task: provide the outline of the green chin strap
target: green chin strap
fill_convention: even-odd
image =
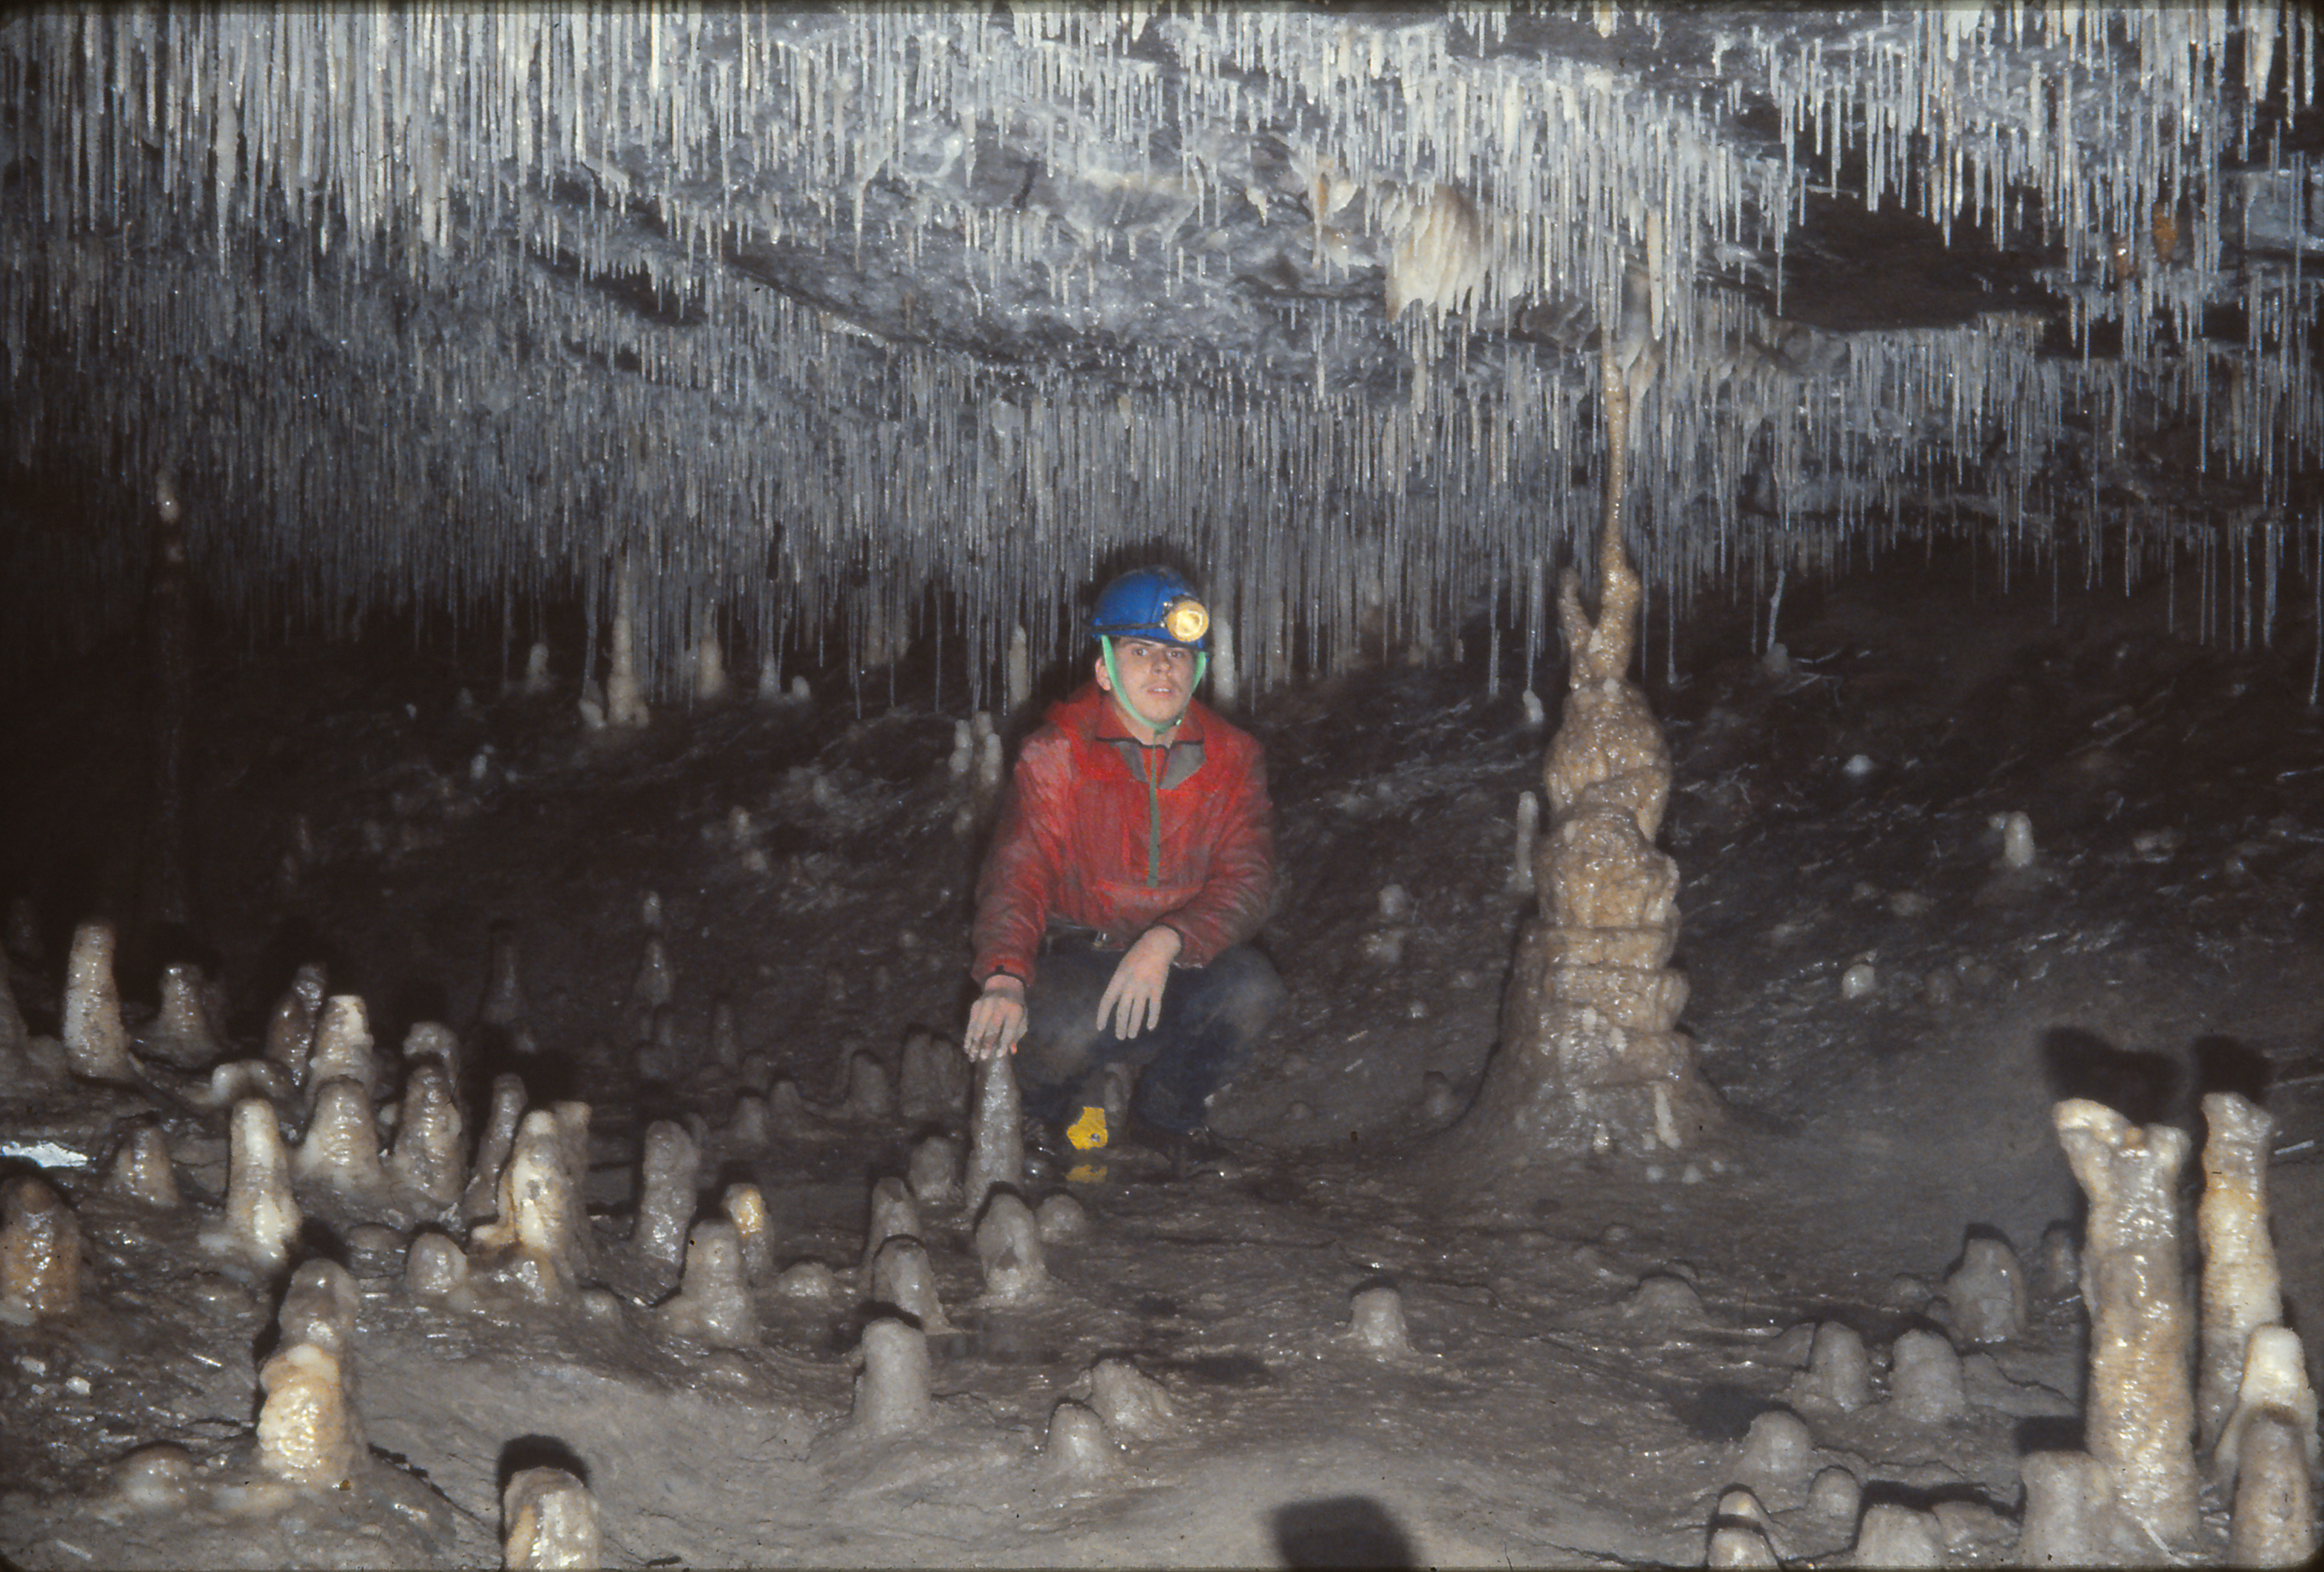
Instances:
[[[1115,653],[1114,636],[1101,634],[1100,639],[1106,672],[1117,698],[1123,692],[1123,685],[1119,674]],[[1209,658],[1207,650],[1195,649],[1193,676],[1189,690],[1190,695],[1200,686],[1206,674]]]

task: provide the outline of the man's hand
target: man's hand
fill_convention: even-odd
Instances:
[[[964,1053],[974,1062],[1013,1053],[1027,1030],[1028,1015],[1022,981],[1005,973],[997,973],[988,979],[980,997],[973,1004],[963,1041]]]
[[[1099,1003],[1096,1022],[1102,1030],[1111,1016],[1113,1034],[1123,1039],[1134,1037],[1149,1025],[1158,1025],[1163,996],[1172,964],[1183,946],[1183,937],[1174,929],[1159,924],[1147,930],[1125,952]]]

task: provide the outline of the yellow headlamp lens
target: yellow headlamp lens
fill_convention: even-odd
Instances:
[[[1174,640],[1192,645],[1204,637],[1210,623],[1209,614],[1203,605],[1189,598],[1181,598],[1172,603],[1164,615],[1162,626]]]

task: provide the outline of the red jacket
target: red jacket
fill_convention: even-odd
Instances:
[[[1043,932],[1052,921],[1103,933],[1111,946],[1124,946],[1158,921],[1177,931],[1183,941],[1177,965],[1205,966],[1227,947],[1251,938],[1268,916],[1275,885],[1271,804],[1266,789],[1263,751],[1258,742],[1198,702],[1191,703],[1167,749],[1136,742],[1109,696],[1093,681],[1054,708],[1021,749],[978,887],[973,975],[979,985],[999,971],[1032,982]]]

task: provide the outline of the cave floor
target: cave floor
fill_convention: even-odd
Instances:
[[[401,1243],[354,1209],[314,1206],[306,1245],[352,1267],[364,1291],[355,1364],[371,1468],[336,1501],[224,1494],[183,1514],[142,1513],[110,1488],[110,1466],[137,1447],[171,1440],[221,1481],[244,1466],[279,1285],[201,1247],[225,1181],[222,1117],[157,1093],[0,1091],[12,1172],[42,1161],[89,1236],[86,1302],[64,1321],[0,1328],[0,1556],[16,1567],[499,1564],[499,1485],[515,1468],[561,1459],[588,1476],[613,1565],[1578,1565],[1696,1562],[1753,1416],[1786,1400],[1814,1322],[1848,1322],[1880,1356],[1903,1330],[1947,1324],[1941,1282],[1972,1228],[2006,1235],[2036,1285],[2028,1332],[1969,1359],[1965,1417],[1917,1424],[1885,1401],[1849,1414],[1804,1408],[1820,1467],[1846,1466],[1871,1502],[1938,1507],[1956,1565],[2008,1563],[2023,1452],[2078,1442],[2082,1318],[2038,1244],[2080,1206],[2049,1126],[2052,1101],[2081,1095],[2196,1130],[2201,1091],[2260,1091],[2275,1117],[2274,1233],[2295,1319],[2324,1306],[2324,724],[2306,703],[2314,623],[2287,614],[2269,651],[2201,647],[2164,585],[2062,592],[1950,556],[1792,592],[1783,670],[1756,658],[1745,609],[1706,609],[1673,662],[1655,622],[1644,665],[1677,766],[1665,844],[1682,867],[1686,1017],[1729,1117],[1699,1150],[1547,1161],[1480,1194],[1426,1190],[1413,1172],[1480,1078],[1525,897],[1509,889],[1515,799],[1536,784],[1545,733],[1525,727],[1516,671],[1488,698],[1480,665],[1372,671],[1266,694],[1246,719],[1269,747],[1285,893],[1266,940],[1293,997],[1264,1058],[1213,1110],[1232,1160],[1187,1174],[1131,1141],[1079,1184],[1088,1233],[1048,1246],[1046,1299],[988,1305],[959,1213],[930,1212],[926,1240],[954,1330],[932,1338],[936,1419],[923,1435],[874,1440],[847,1430],[868,1186],[901,1170],[913,1132],[844,1103],[849,1054],[895,1063],[908,1032],[958,1033],[977,833],[972,789],[947,768],[955,718],[882,672],[801,703],[737,698],[660,712],[639,736],[587,732],[571,697],[504,689],[500,660],[385,639],[204,664],[197,731],[202,929],[244,1052],[298,961],[365,998],[383,1050],[417,1020],[475,1021],[493,924],[513,925],[534,1052],[479,1057],[524,1075],[531,1098],[589,1100],[598,1251],[622,1306],[613,1318],[414,1300],[401,1285]],[[98,661],[12,693],[0,892],[36,902],[39,950],[13,956],[15,992],[34,1031],[51,1032],[69,929],[134,887],[140,738],[133,711],[106,705],[135,670]],[[766,1191],[778,1267],[821,1260],[840,1275],[835,1298],[786,1299],[761,1280],[760,1343],[715,1351],[659,1330],[644,1308],[676,1285],[626,1243],[638,1142],[652,1118],[690,1120],[703,1137],[705,1207],[737,1181]],[[1057,1479],[1038,1456],[1050,1412],[1104,1356],[1127,1356],[1171,1395],[1176,1431],[1121,1447],[1104,1476]],[[118,1120],[149,1106],[163,1115],[189,1209],[154,1215],[97,1193]],[[1844,1552],[1856,1521],[1808,1505],[1806,1472],[1762,1489],[1787,1559]],[[642,1049],[632,997],[654,891],[677,989],[666,1041]],[[734,1097],[770,1072],[798,1085],[809,1117],[764,1145],[729,1138]],[[1401,1291],[1411,1352],[1378,1355],[1346,1336],[1352,1294],[1384,1282]],[[2002,815],[2032,821],[2034,861],[2004,866]],[[154,957],[130,953],[124,995],[151,1011]],[[742,1058],[713,1053],[711,1015],[724,1002]],[[2199,1556],[2225,1543],[2215,1500]]]

